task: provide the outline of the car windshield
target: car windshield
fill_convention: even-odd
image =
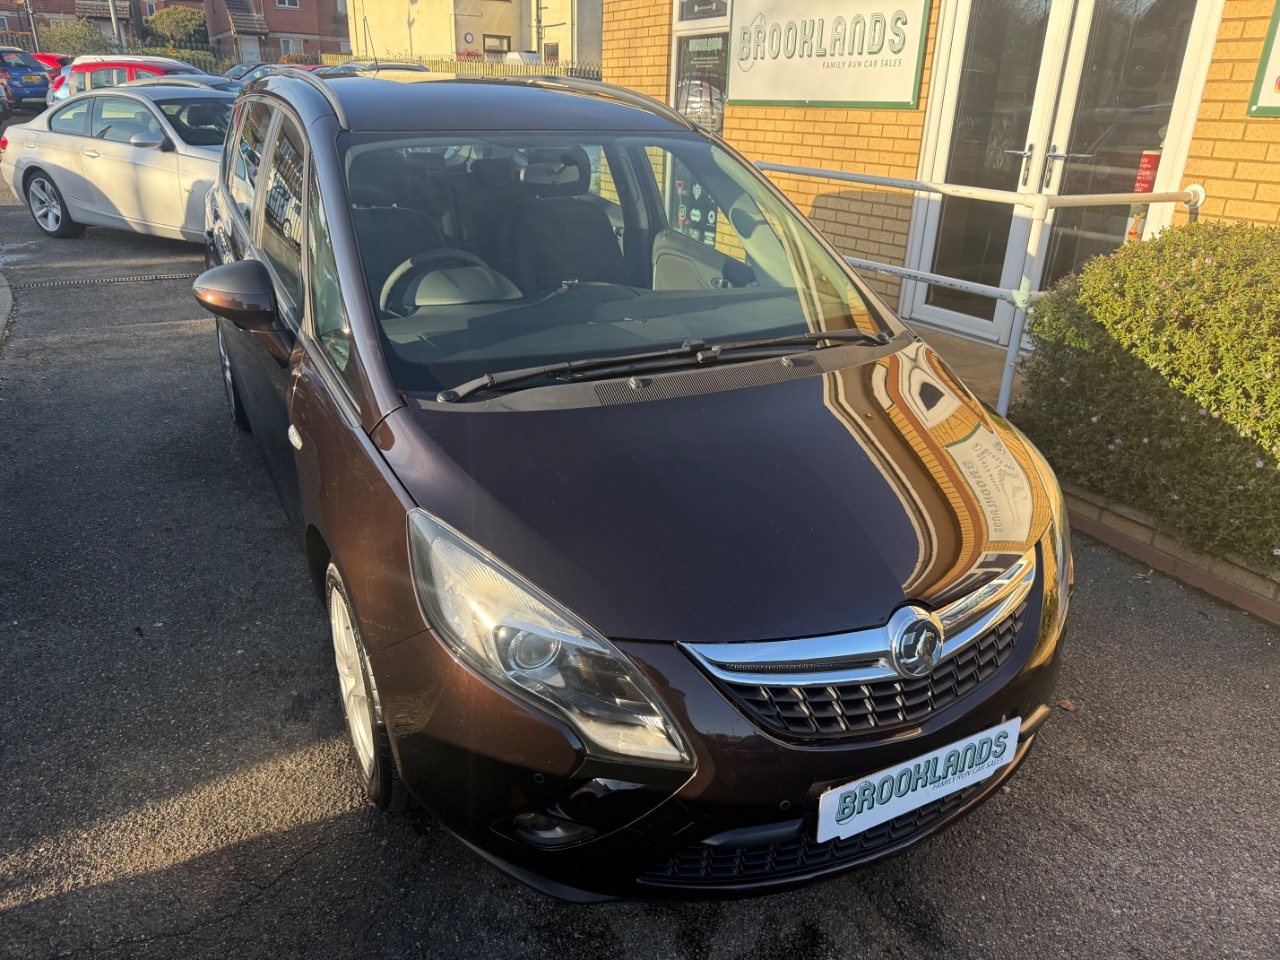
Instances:
[[[188,98],[155,101],[180,138],[189,146],[222,146],[228,126],[233,103],[232,99],[212,97],[208,99]]]
[[[598,135],[570,133],[411,135],[347,134],[341,143],[355,235],[392,377],[403,391],[426,394],[493,373],[567,361],[659,350],[697,339],[710,344],[745,338],[842,330],[897,333],[896,321],[870,304],[851,272],[750,168],[700,134],[683,133]]]
[[[33,70],[43,72],[46,68],[29,53],[25,51],[5,51],[0,53],[0,62],[5,68]]]

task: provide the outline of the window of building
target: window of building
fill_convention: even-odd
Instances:
[[[234,204],[246,223],[250,222],[265,141],[274,110],[264,102],[254,101],[250,106],[237,138],[234,157],[227,166],[228,186]]]
[[[489,35],[483,35],[483,47],[485,52],[494,54],[511,52],[511,40],[510,36]]]
[[[673,22],[671,54],[670,103],[689,119],[716,134],[722,134],[725,96],[727,88],[729,41],[729,0],[673,0]]]
[[[729,16],[729,0],[676,0],[676,22],[701,21],[711,19],[722,19]]]
[[[146,15],[148,17],[156,15],[156,3],[152,2],[145,3]]]
[[[303,212],[304,141],[298,127],[288,116],[283,116],[280,124],[264,186],[265,194],[260,245],[265,259],[275,277],[286,302],[281,304],[283,314],[296,317],[297,306],[301,303],[301,277]]]
[[[351,361],[351,332],[337,276],[337,265],[319,190],[316,184],[316,172],[312,166],[308,221],[308,242],[310,277],[309,292],[312,329],[315,337],[347,386],[354,392],[358,388],[354,365]]]
[[[292,38],[282,37],[280,41],[281,54],[289,54],[302,52],[302,43]]]
[[[0,15],[0,32],[9,32],[9,25],[7,16]]]
[[[299,8],[300,4],[300,0],[275,0],[275,4],[277,7],[295,9]]]
[[[349,41],[340,41],[340,53],[351,53],[351,45]]]
[[[71,104],[52,116],[49,121],[49,127],[52,131],[66,134],[85,135],[90,102],[87,98]]]
[[[559,50],[560,46],[558,42],[555,43],[544,43],[543,50],[543,57],[545,62],[550,63],[558,63],[559,59]]]

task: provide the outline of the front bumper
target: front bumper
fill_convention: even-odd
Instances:
[[[888,857],[938,832],[987,799],[1020,765],[1046,716],[1057,671],[1061,636],[1042,623],[1042,581],[1030,595],[1016,655],[971,692],[915,723],[833,741],[789,741],[754,724],[675,644],[614,641],[643,670],[687,734],[696,755],[696,768],[667,769],[591,758],[568,726],[514,699],[462,667],[429,632],[372,654],[387,723],[401,772],[410,790],[449,831],[493,863],[537,889],[565,899],[674,899],[735,897],[792,888]],[[989,778],[852,838],[818,843],[815,836],[819,799],[827,789],[891,767],[1014,717],[1023,719],[1015,761]],[[576,838],[522,832],[521,817],[544,823],[567,822],[581,831]]]

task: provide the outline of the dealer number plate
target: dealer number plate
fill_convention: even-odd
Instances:
[[[42,78],[38,75],[25,75],[23,78],[23,82],[28,84],[32,84],[39,83]]]
[[[1015,718],[896,766],[882,770],[865,778],[829,789],[820,797],[817,842],[850,837],[987,778],[1013,761],[1016,751],[1021,719]]]

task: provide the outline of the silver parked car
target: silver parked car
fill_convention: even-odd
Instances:
[[[38,226],[50,237],[77,236],[85,226],[97,225],[204,243],[204,197],[217,175],[221,149],[235,96],[207,89],[158,86],[128,89],[114,88],[78,95],[27,123],[9,127],[0,157],[0,175],[27,204]]]

